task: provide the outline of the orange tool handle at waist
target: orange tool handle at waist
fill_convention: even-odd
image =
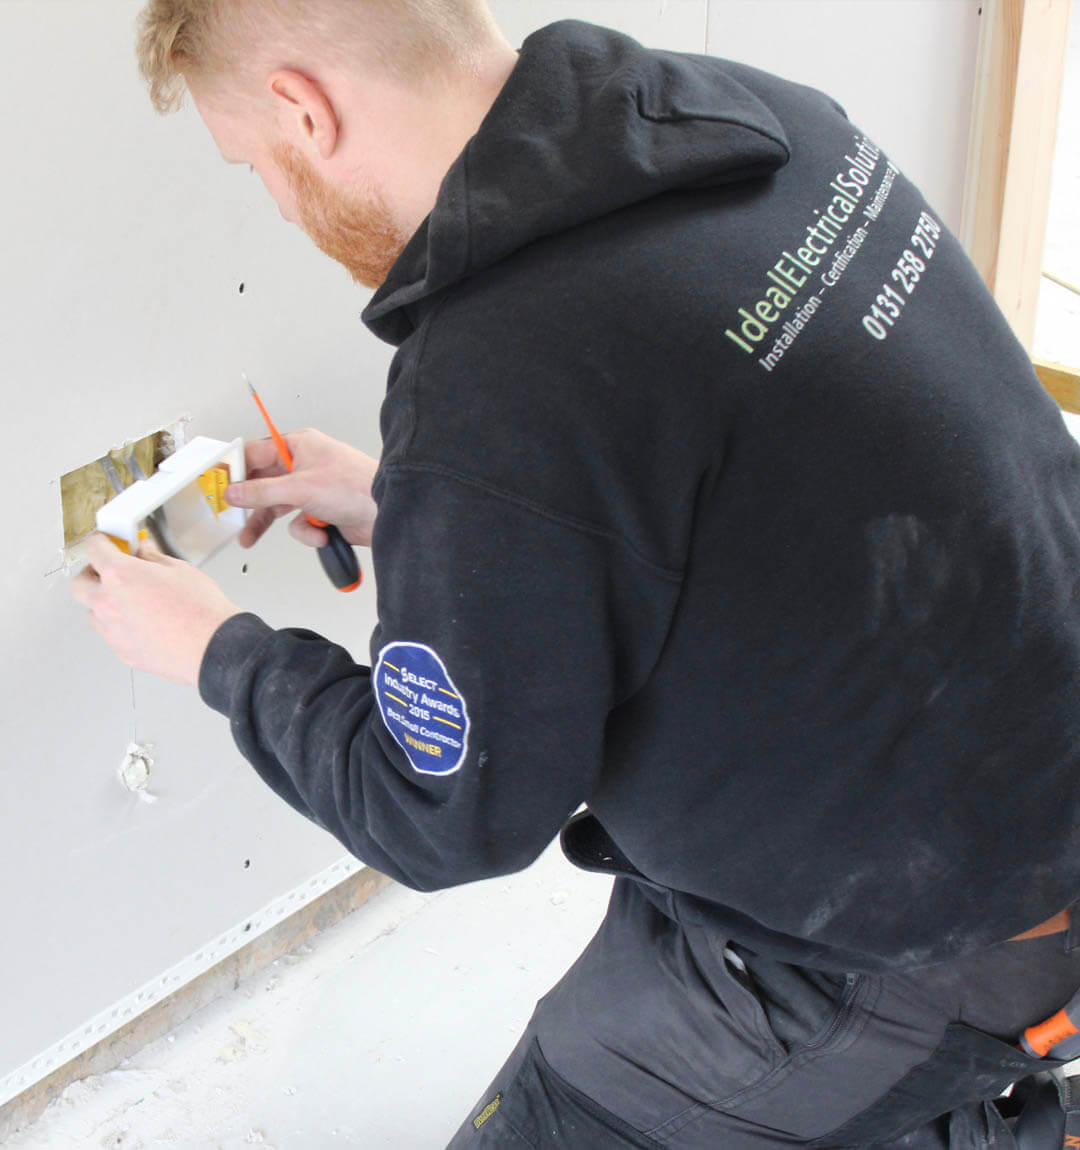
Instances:
[[[1021,1039],[1020,1048],[1029,1054],[1040,1058],[1049,1056],[1056,1059],[1070,1060],[1080,1056],[1080,990],[1062,1009],[1046,1020],[1027,1028]]]
[[[1048,1019],[1025,1030],[1021,1044],[1026,1051],[1039,1057],[1045,1057],[1056,1047],[1068,1039],[1080,1034],[1080,1027],[1076,1026],[1067,1012],[1067,1008],[1064,1008]]]

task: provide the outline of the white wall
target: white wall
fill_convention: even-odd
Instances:
[[[708,52],[748,63],[825,90],[844,106],[850,118],[876,141],[923,192],[951,229],[959,229],[981,7],[981,0],[709,0]]]
[[[5,751],[0,808],[0,892],[5,942],[0,955],[0,1077],[279,894],[325,868],[343,853],[334,840],[280,803],[233,750],[225,721],[203,707],[194,692],[127,672],[88,627],[60,568],[60,476],[126,441],[191,415],[190,433],[228,438],[266,434],[238,373],[248,371],[282,427],[322,424],[378,454],[377,414],[390,352],[365,333],[357,317],[366,298],[300,234],[286,228],[257,180],[246,168],[228,168],[191,112],[163,121],[154,115],[133,69],[134,2],[6,0],[0,6],[0,67],[9,94],[2,115],[5,172],[0,185],[0,371],[6,413],[2,473],[11,498],[5,563],[0,723]],[[228,550],[209,567],[235,601],[259,610],[275,625],[306,624],[333,634],[362,657],[374,618],[372,585],[347,598],[330,589],[314,558],[279,537],[249,556]],[[154,806],[140,802],[121,787],[114,773],[133,733],[155,746]]]
[[[265,433],[238,376],[243,369],[255,380],[282,428],[313,424],[378,454],[377,418],[390,351],[365,333],[357,318],[367,297],[300,235],[284,226],[255,176],[224,165],[192,112],[159,121],[134,74],[131,28],[140,4],[127,0],[5,0],[0,5],[0,67],[9,95],[0,114],[5,150],[0,196],[0,369],[6,418],[1,476],[11,497],[3,590],[0,728],[6,750],[0,785],[0,904],[6,915],[0,961],[0,1104],[7,1074],[186,956],[341,856],[338,844],[278,801],[234,752],[225,721],[204,709],[194,692],[129,673],[112,658],[71,599],[60,561],[59,476],[124,443],[190,415],[190,434],[257,437]],[[828,89],[924,189],[951,223],[958,222],[978,0],[890,0],[820,3],[792,0],[496,0],[495,9],[512,40],[553,19],[573,16],[619,27],[653,46],[726,54]],[[306,625],[332,636],[364,659],[375,610],[372,581],[348,599],[330,590],[315,559],[279,534],[251,554],[229,549],[208,567],[233,599],[278,625]],[[123,791],[114,773],[132,735],[154,746],[153,806]]]

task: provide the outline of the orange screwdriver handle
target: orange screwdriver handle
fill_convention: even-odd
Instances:
[[[306,518],[311,525],[325,530],[329,538],[329,542],[317,551],[324,570],[334,586],[340,591],[351,592],[362,584],[362,573],[355,551],[344,538],[337,527],[308,514]],[[269,430],[281,460],[290,473],[294,470],[294,461],[287,442],[275,426],[253,385],[248,379],[247,385]]]
[[[329,537],[329,543],[318,550],[318,556],[327,575],[335,587],[342,592],[350,592],[359,587],[362,581],[362,575],[355,552],[342,535],[339,529],[333,525],[325,525],[326,532]]]
[[[1020,1043],[1022,1049],[1033,1056],[1071,1060],[1080,1055],[1080,991],[1066,1006],[1048,1019],[1025,1030]]]

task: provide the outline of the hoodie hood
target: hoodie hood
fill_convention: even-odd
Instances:
[[[675,189],[698,189],[766,176],[784,165],[791,154],[782,126],[764,103],[728,73],[723,60],[648,50],[627,36],[576,21],[564,21],[540,30],[525,40],[515,69],[479,129],[445,176],[434,209],[412,238],[362,316],[366,324],[380,339],[400,344],[415,327],[405,309],[495,263],[531,243]]]

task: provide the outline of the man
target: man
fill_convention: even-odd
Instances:
[[[249,445],[252,479],[229,489],[230,502],[253,509],[246,545],[286,511],[315,514],[371,548],[381,598],[369,669],[310,631],[276,631],[232,604],[197,570],[150,550],[130,559],[97,538],[75,593],[127,663],[192,683],[230,722],[239,747],[271,788],[370,864],[421,890],[507,873],[530,863],[558,831],[572,861],[617,876],[608,917],[579,962],[540,1004],[517,1050],[456,1135],[454,1147],[1006,1146],[1013,1136],[989,1098],[1046,1065],[1015,1048],[1022,1030],[1060,1008],[1080,985],[1078,768],[1080,764],[1080,453],[956,240],[879,147],[822,94],[730,62],[646,50],[625,36],[580,23],[553,25],[512,51],[480,0],[152,0],[141,19],[141,65],[163,110],[185,86],[227,160],[253,164],[283,212],[376,293],[363,317],[376,335],[398,346],[383,410],[384,453],[379,463],[314,431],[292,436],[297,471],[281,476],[270,444]],[[297,516],[292,533],[311,546],[326,539]]]

